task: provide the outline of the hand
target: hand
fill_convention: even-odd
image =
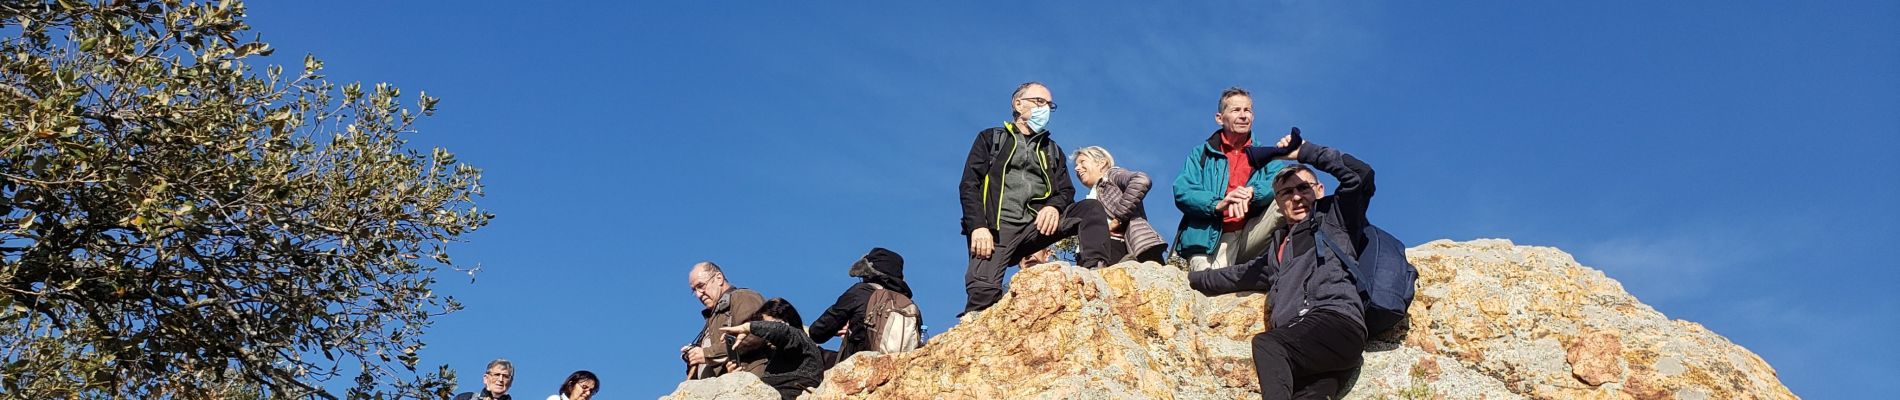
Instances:
[[[1223,201],[1227,206],[1224,210],[1224,216],[1228,218],[1244,218],[1247,214],[1253,191],[1252,186],[1242,186],[1229,192],[1227,196]]]
[[[703,348],[697,347],[690,347],[686,350],[684,350],[686,362],[691,365],[702,365],[707,363],[704,353]]]
[[[1052,253],[1051,249],[1046,248],[1023,258],[1019,263],[1019,265],[1026,266],[1031,266],[1046,263],[1052,258]]]
[[[1060,223],[1060,216],[1058,211],[1054,207],[1046,206],[1037,212],[1034,223],[1039,233],[1045,236],[1053,235]]]
[[[734,326],[719,328],[722,333],[735,335],[734,344],[746,342],[750,333],[750,323],[743,323]]]
[[[994,239],[989,229],[985,227],[981,227],[971,232],[971,236],[970,253],[976,257],[986,259],[990,257],[994,249]]]
[[[1114,232],[1121,232],[1123,227],[1122,226],[1122,221],[1116,218],[1112,217],[1108,219],[1108,225],[1109,231]]]
[[[848,335],[850,331],[850,324],[847,322],[840,330],[836,332],[836,337],[844,337]]]
[[[1289,134],[1279,140],[1277,147],[1286,148],[1290,146],[1299,146],[1304,143],[1300,136],[1300,132],[1298,128],[1294,126]],[[1286,160],[1297,160],[1299,153],[1299,147],[1293,147],[1290,153],[1278,158]]]

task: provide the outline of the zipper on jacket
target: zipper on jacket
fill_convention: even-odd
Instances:
[[[1007,189],[1007,170],[1013,161],[1014,150],[1020,145],[1020,139],[1014,131],[1013,126],[1006,125],[1010,128],[1011,145],[1008,156],[1003,166],[1002,177],[999,187],[999,196],[996,209],[995,225],[999,230],[1001,226],[1001,209],[1003,205],[1001,201],[1005,199],[1004,195]]]
[[[1038,146],[1037,150],[1039,158],[1040,171],[1045,181],[1045,192],[1039,197],[1031,200],[1046,200],[1052,196],[1053,186],[1053,182],[1047,167],[1046,156],[1046,150]]]

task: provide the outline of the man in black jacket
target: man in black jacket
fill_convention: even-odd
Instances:
[[[839,348],[838,361],[848,358],[855,352],[867,349],[866,308],[875,290],[879,288],[892,291],[911,299],[915,298],[903,277],[904,260],[898,253],[882,248],[875,248],[852,264],[848,272],[849,276],[861,278],[861,282],[854,284],[838,297],[835,303],[830,307],[810,325],[809,330],[815,343],[822,344],[839,333],[845,333],[844,342]],[[842,332],[849,325],[849,332]]]
[[[1329,398],[1338,394],[1348,373],[1362,364],[1361,351],[1366,338],[1362,301],[1344,264],[1329,252],[1319,250],[1318,239],[1337,246],[1363,247],[1367,208],[1374,191],[1373,169],[1346,153],[1308,142],[1285,156],[1333,175],[1341,185],[1333,196],[1320,197],[1324,192],[1312,170],[1303,165],[1288,166],[1272,179],[1274,200],[1286,217],[1273,231],[1267,252],[1248,262],[1224,268],[1190,272],[1190,286],[1208,296],[1243,291],[1268,291],[1268,331],[1252,338],[1253,355],[1263,399]],[[1290,136],[1280,144],[1287,146]]]
[[[962,233],[968,236],[971,257],[966,273],[967,306],[959,316],[988,308],[1001,298],[1001,282],[1006,268],[1066,237],[1078,236],[1078,264],[1090,268],[1107,266],[1106,250],[1110,244],[1105,213],[1100,203],[1093,200],[1075,201],[1064,151],[1052,140],[1046,127],[1051,113],[1056,107],[1049,90],[1038,82],[1028,82],[1019,86],[1012,95],[1013,121],[978,133],[967,157],[959,190],[962,207]]]

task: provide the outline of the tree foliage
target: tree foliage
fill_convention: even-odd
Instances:
[[[0,393],[13,398],[224,398],[239,394],[261,398],[346,397],[445,397],[453,377],[447,367],[417,372],[420,335],[431,319],[461,307],[453,299],[431,292],[436,270],[453,267],[444,247],[493,218],[472,203],[481,193],[480,172],[439,148],[424,153],[406,145],[416,118],[432,114],[437,100],[423,93],[409,106],[394,85],[333,84],[322,75],[323,62],[307,55],[294,69],[248,64],[272,52],[242,21],[246,11],[240,1],[39,0],[0,2],[0,211]],[[324,383],[351,375],[354,389],[330,394]]]

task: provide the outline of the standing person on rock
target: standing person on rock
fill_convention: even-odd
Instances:
[[[719,329],[738,325],[759,319],[759,313],[764,301],[764,297],[754,290],[734,287],[726,278],[719,266],[709,261],[704,261],[694,265],[689,273],[689,286],[694,295],[706,307],[700,312],[706,323],[693,343],[680,348],[681,356],[688,366],[687,379],[701,379],[715,377],[732,371],[727,365],[733,358],[731,338],[725,336]],[[740,370],[763,367],[763,360],[739,365]]]
[[[1078,238],[1078,264],[1092,269],[1108,265],[1106,250],[1110,246],[1106,215],[1101,204],[1095,200],[1074,201],[1074,189],[1069,178],[1066,156],[1047,130],[1050,114],[1057,106],[1048,88],[1037,81],[1018,85],[1011,97],[1013,121],[978,132],[968,154],[959,187],[962,208],[961,231],[967,236],[970,256],[966,274],[967,305],[959,317],[988,308],[1001,298],[1005,269],[1071,235]]]
[[[1190,272],[1189,286],[1209,296],[1244,291],[1267,291],[1269,329],[1252,340],[1253,357],[1263,399],[1328,398],[1338,395],[1351,371],[1363,363],[1361,352],[1367,336],[1362,300],[1344,262],[1320,248],[1322,240],[1331,245],[1362,248],[1366,241],[1361,233],[1367,225],[1366,212],[1374,190],[1373,169],[1351,155],[1308,142],[1282,158],[1297,160],[1334,176],[1340,184],[1337,193],[1322,198],[1324,188],[1307,165],[1290,165],[1272,178],[1274,200],[1286,218],[1272,230],[1265,254],[1231,267]],[[1280,143],[1285,148],[1294,137],[1290,135]]]
[[[1146,217],[1144,199],[1153,184],[1147,174],[1116,166],[1112,155],[1104,148],[1097,146],[1088,146],[1076,151],[1073,157],[1076,178],[1086,187],[1091,188],[1086,198],[1100,201],[1109,218],[1109,227],[1112,244],[1108,258],[1112,264],[1127,261],[1163,263],[1167,244],[1149,222]]]
[[[1191,271],[1225,267],[1251,259],[1267,248],[1267,232],[1278,224],[1279,212],[1271,200],[1273,193],[1267,179],[1286,165],[1286,161],[1274,160],[1264,165],[1255,165],[1247,154],[1246,148],[1257,145],[1253,135],[1253,102],[1248,91],[1237,86],[1221,92],[1214,120],[1221,127],[1202,143],[1194,146],[1172,186],[1175,204],[1182,214],[1173,249],[1189,263]]]

